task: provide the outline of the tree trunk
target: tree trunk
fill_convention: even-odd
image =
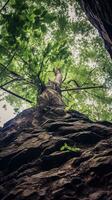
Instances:
[[[46,86],[44,91],[42,93],[39,98],[38,105],[38,112],[37,112],[39,120],[41,124],[43,123],[50,118],[51,119],[57,116],[59,119],[59,117],[64,115],[65,113],[64,108],[64,103],[62,99],[61,92],[62,75],[60,70],[58,69],[54,71],[55,75],[54,83],[53,81],[49,81],[49,82]]]
[[[0,130],[0,199],[3,200],[72,200],[112,200],[112,128],[112,124],[108,122],[92,122],[84,115],[76,111],[68,112],[69,116],[68,118],[53,119],[44,124],[42,127],[38,126],[38,119],[34,117],[36,110],[32,109],[29,109],[24,111],[8,122]],[[35,120],[37,126],[33,126]]]
[[[103,39],[105,46],[105,47],[109,53],[112,59],[112,1],[110,0],[78,0],[82,8],[86,14],[91,23],[96,27],[100,34]]]

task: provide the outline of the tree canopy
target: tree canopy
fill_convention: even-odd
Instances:
[[[63,77],[62,91],[63,99],[67,109],[74,109],[84,113],[93,119],[102,120],[111,120],[112,98],[112,62],[103,45],[102,41],[97,32],[89,22],[80,7],[77,1],[51,0],[43,0],[39,1],[33,0],[26,0],[22,1],[18,0],[3,0],[0,4],[0,78],[1,100],[6,99],[17,111],[24,102],[28,104],[28,108],[37,104],[37,98],[40,94],[42,85],[47,83],[49,79],[53,80],[54,76],[53,69],[57,67],[61,69]]]

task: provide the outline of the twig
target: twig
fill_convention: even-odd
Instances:
[[[0,64],[3,68],[4,70],[8,71],[11,75],[21,78],[21,76],[20,75],[16,73],[11,70],[8,69],[7,66],[3,65],[5,64],[0,63]],[[2,73],[2,72],[1,71],[1,73]]]
[[[104,86],[91,86],[87,87],[80,87],[74,88],[62,89],[61,92],[70,91],[75,91],[82,90],[91,89],[100,88],[104,88]]]
[[[11,63],[13,59],[16,54],[16,51],[18,50],[15,50],[8,63],[6,67],[8,67]]]
[[[27,83],[32,85],[36,85],[32,82],[34,81],[29,81],[25,79],[25,78],[13,71],[8,69],[6,66],[1,63],[0,64],[0,65],[14,77],[17,77],[17,79],[22,80],[23,80]]]
[[[85,81],[81,86],[81,87],[85,85],[86,83],[87,85],[87,79],[88,81],[89,77],[91,77],[92,72],[97,68],[95,67],[88,73],[87,78]]]
[[[70,80],[67,82],[69,85],[70,82],[74,82],[77,87],[81,87],[80,86],[76,80]]]
[[[24,63],[24,64],[29,65],[29,63],[25,60],[16,52],[16,56],[20,58]],[[7,48],[0,44],[0,45],[9,55],[13,52],[10,52]]]
[[[0,86],[0,90],[1,89],[10,94],[16,97],[21,99],[30,103],[34,103],[33,102],[23,97],[22,97],[19,95],[9,90],[5,89],[5,88]]]
[[[13,79],[7,82],[0,86],[1,87],[3,87],[15,81],[21,80],[19,79],[15,78],[17,79]]]
[[[15,55],[15,54],[25,63],[23,64],[29,65],[29,63],[23,59],[23,58],[18,55],[16,51],[18,50],[16,49],[11,58],[8,64],[7,65],[6,67],[4,64],[0,63],[0,65],[12,75],[15,77],[15,76],[24,80],[28,83],[31,84],[36,85],[32,82],[34,81],[28,81],[23,77],[15,72],[11,70],[10,70],[7,68],[8,66],[11,62]],[[0,45],[4,50],[8,52],[9,55],[13,53],[11,52],[5,47],[0,44]]]
[[[7,0],[6,2],[0,10],[1,13],[2,11],[6,6],[8,4],[10,0]]]
[[[68,71],[67,70],[64,78],[62,81],[62,83],[66,80]]]
[[[16,53],[16,50],[11,57],[7,65],[8,66],[6,66],[1,63],[0,64],[0,65],[4,67],[2,71],[4,71],[4,69],[8,70],[8,67],[11,63]]]

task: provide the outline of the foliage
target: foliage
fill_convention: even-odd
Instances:
[[[66,143],[64,143],[64,145],[59,149],[62,151],[66,151],[73,152],[77,153],[80,152],[80,148],[74,147],[71,146]]]
[[[63,93],[63,99],[66,105],[66,109],[75,109],[88,115],[93,119],[111,120],[111,112],[110,112],[112,105],[111,89],[112,83],[112,70],[111,65],[112,63],[104,48],[101,40],[96,31],[87,20],[76,1],[68,1],[44,0],[40,1],[30,0],[26,0],[22,1],[18,0],[13,0],[7,1],[3,0],[0,4],[1,9],[0,14],[0,88],[9,94],[3,96],[17,110],[20,108],[24,101],[28,102],[28,107],[36,105],[39,94],[40,94],[42,85],[47,83],[48,80],[54,78],[53,69],[56,67],[60,67],[62,71],[64,81],[62,87]],[[104,87],[80,90],[83,88],[99,86],[99,85]],[[64,91],[70,88],[78,88],[78,90]],[[13,96],[11,92],[14,92]]]

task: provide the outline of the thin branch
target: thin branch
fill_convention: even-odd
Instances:
[[[21,56],[17,54],[18,57],[23,61],[25,65],[29,65],[29,63],[21,57],[19,57]]]
[[[6,67],[8,67],[11,63],[16,54],[17,49],[16,49],[10,59]]]
[[[100,88],[104,88],[104,86],[91,86],[87,87],[80,87],[74,88],[62,89],[61,92],[70,91],[75,91],[82,90],[91,89]]]
[[[19,78],[21,78],[21,76],[20,75],[16,73],[11,70],[8,69],[7,66],[3,65],[5,64],[0,63],[0,64],[3,68],[5,70],[9,72],[10,74]],[[1,71],[1,73],[2,73],[2,72]]]
[[[7,0],[6,2],[0,10],[1,13],[3,11],[1,10],[5,10],[3,9],[6,7],[10,0]]]
[[[16,56],[20,58],[24,63],[24,64],[29,65],[29,63],[25,60],[16,52]],[[7,48],[0,44],[0,45],[9,55],[13,52],[10,52]]]
[[[1,89],[8,93],[12,95],[25,101],[30,103],[34,103],[33,102],[23,97],[22,97],[19,95],[9,90],[5,89],[5,88],[0,86],[0,90]]]
[[[81,87],[85,85],[86,83],[87,85],[87,81],[91,76],[93,71],[97,69],[96,68],[95,66],[88,74],[87,77],[85,81],[81,86]]]
[[[18,50],[16,49],[11,58],[8,64],[7,65],[6,67],[4,64],[0,63],[1,66],[6,70],[13,76],[21,79],[30,84],[35,85],[34,82],[29,80],[29,81],[25,79],[25,78],[13,71],[7,68],[8,66],[12,61],[16,53],[16,57],[17,56],[25,63],[23,64],[29,65],[29,63],[23,59],[23,58],[18,55],[16,51]],[[0,45],[3,49],[7,51],[9,55],[13,53],[11,52],[6,48],[4,46]]]
[[[20,79],[25,81],[25,82],[34,86],[35,84],[34,85],[33,81],[29,81],[25,79],[25,78],[13,71],[8,69],[6,66],[1,63],[0,64],[1,66],[13,76],[8,76],[10,77],[14,76],[12,77],[17,77],[17,79]]]
[[[19,79],[15,78],[17,79],[13,79],[7,82],[0,86],[1,87],[3,87],[15,81],[21,80]]]
[[[0,64],[3,68],[2,72],[3,70],[4,72],[4,69],[8,70],[8,66],[10,65],[12,61],[15,56],[17,50],[15,50],[10,59],[8,62],[9,63],[5,66],[4,64],[0,63]]]
[[[4,69],[8,70],[8,67],[11,63],[16,53],[16,50],[15,50],[8,63],[6,67],[4,64],[0,63],[0,65],[4,66],[3,67],[3,71],[2,69],[1,74],[4,70]]]
[[[76,80],[70,80],[67,82],[69,85],[70,82],[74,82],[77,87],[81,87],[80,86]]]
[[[67,70],[64,78],[62,81],[62,83],[66,80],[68,72]]]

